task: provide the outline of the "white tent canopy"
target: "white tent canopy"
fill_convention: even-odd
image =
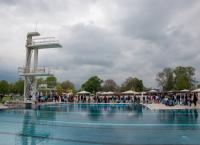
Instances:
[[[110,91],[108,92],[102,92],[101,95],[111,95],[115,93]]]
[[[158,93],[158,91],[153,89],[148,91],[150,93]]]
[[[78,92],[77,94],[82,95],[86,94],[90,94],[90,92],[84,91],[80,91],[82,92]]]
[[[185,90],[181,90],[180,92],[189,92],[191,90],[183,89]]]
[[[108,94],[114,94],[114,92],[108,91],[110,92],[105,92]]]
[[[200,88],[198,89],[196,89],[191,92],[200,92]]]
[[[96,92],[96,94],[100,94],[104,92],[100,91],[98,92]]]
[[[135,94],[139,93],[131,90],[123,92],[123,94]]]
[[[174,90],[170,90],[170,91],[167,92],[169,93],[177,92]]]

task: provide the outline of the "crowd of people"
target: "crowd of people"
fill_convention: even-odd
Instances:
[[[74,94],[67,95],[69,94],[57,95],[55,92],[54,94],[50,94],[45,96],[38,96],[37,99],[38,102],[58,102],[77,103],[141,103],[145,104],[156,103],[160,103],[164,104],[168,106],[181,105],[186,105],[191,106],[193,103],[195,107],[196,106],[198,101],[198,94],[196,93],[170,93],[172,94],[164,93],[147,94],[137,95],[95,95],[72,95]]]
[[[117,96],[113,95],[107,96],[89,96],[81,95],[79,96],[70,96],[67,98],[68,97],[63,97],[63,101],[71,102],[82,103],[133,103],[135,102],[140,103],[140,97],[138,96]]]
[[[171,93],[173,94],[161,94],[146,96],[147,97],[143,96],[142,100],[143,98],[143,103],[160,103],[164,104],[168,106],[181,105],[186,105],[191,106],[193,103],[195,107],[196,106],[198,101],[198,94],[196,93],[176,93],[178,94],[174,93],[175,94]]]

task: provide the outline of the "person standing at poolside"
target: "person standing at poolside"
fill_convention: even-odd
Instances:
[[[176,97],[177,101],[177,104],[181,105],[180,104],[180,95],[179,93]]]
[[[192,98],[191,93],[188,97],[188,105],[191,106],[192,102]]]
[[[193,100],[194,106],[198,105],[197,104],[198,98],[197,99],[197,94],[195,92]]]

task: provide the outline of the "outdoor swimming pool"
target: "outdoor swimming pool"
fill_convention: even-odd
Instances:
[[[43,105],[34,110],[15,109],[11,110],[0,110],[0,145],[67,145],[65,144],[74,145],[88,145],[92,144],[103,145],[118,145],[141,144],[200,144],[200,122],[198,110],[185,110],[151,111],[140,105],[136,105],[118,104],[114,105],[104,104],[93,104],[89,105],[83,104],[76,105],[70,104],[57,104],[55,105]]]

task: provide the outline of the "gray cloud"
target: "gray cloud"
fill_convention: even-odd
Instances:
[[[199,66],[200,52],[200,29],[199,31],[200,20],[198,19],[200,10],[200,2],[197,0],[170,0],[166,1],[150,0],[129,0],[125,1],[117,0],[83,0],[61,0],[57,1],[51,0],[2,0],[0,3],[0,13],[1,33],[0,40],[1,44],[0,51],[0,79],[14,80],[18,78],[16,74],[17,67],[24,65],[25,50],[24,46],[26,33],[35,29],[35,23],[38,22],[38,30],[45,35],[56,35],[64,47],[59,49],[45,50],[40,50],[39,61],[41,66],[50,66],[56,69],[54,74],[61,80],[68,79],[74,82],[78,86],[92,75],[98,75],[104,79],[110,78],[115,80],[120,83],[130,76],[134,76],[139,77],[144,80],[146,86],[152,87],[156,87],[155,75],[165,67],[174,67],[178,65],[193,66],[197,69],[197,78],[200,79],[198,73],[200,70]]]
[[[120,54],[120,50],[118,46],[116,45],[117,43],[113,33],[109,32],[103,28],[98,27],[91,25],[78,24],[69,28],[68,26],[66,29],[71,32],[65,34],[65,35],[69,35],[69,37],[63,45],[66,46],[60,51],[63,51],[71,56],[71,63],[75,64],[76,65],[95,65],[100,66],[111,67],[113,66],[115,62],[115,58],[117,58]]]

